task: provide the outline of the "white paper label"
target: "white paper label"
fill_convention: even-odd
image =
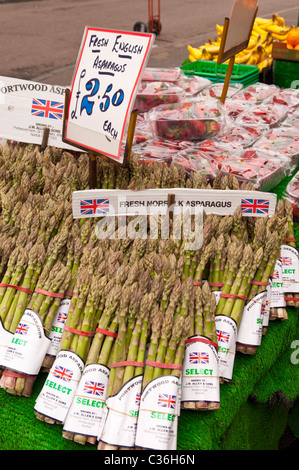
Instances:
[[[139,415],[137,427],[136,440],[136,446],[149,449],[164,450],[176,450],[177,442],[177,431],[178,419],[177,408],[179,389],[179,379],[173,376],[165,375],[152,380],[147,386],[141,395],[141,399]]]
[[[0,321],[0,366],[3,366],[4,360],[4,356],[8,347],[8,346],[11,342],[13,335],[13,333],[6,330],[3,325],[1,318]]]
[[[215,321],[217,333],[217,337],[219,350],[218,349],[219,367],[219,376],[224,379],[228,380],[232,379],[234,363],[236,351],[237,330],[237,326],[234,320],[227,316],[223,315],[218,315],[215,317]]]
[[[37,375],[39,372],[50,343],[50,339],[45,334],[43,324],[38,314],[30,309],[26,309],[18,325],[4,356],[4,364],[7,368],[30,375]]]
[[[270,301],[270,308],[276,308],[285,307],[286,305],[283,287],[282,270],[282,263],[281,259],[277,259],[276,262],[272,278],[271,298]]]
[[[67,316],[71,302],[71,299],[63,299],[60,304],[54,319],[49,336],[51,343],[49,348],[47,354],[54,356],[58,353],[61,341],[64,326]]]
[[[42,144],[43,134],[45,127],[49,128],[48,145],[54,146],[58,148],[77,150],[76,148],[62,141],[62,129],[65,95],[65,87],[51,85],[9,77],[0,76],[0,136],[4,138],[31,144]]]
[[[106,402],[107,408],[107,416],[101,436],[102,441],[111,445],[130,447],[135,447],[135,441],[140,400],[143,376],[141,374],[140,376],[134,377],[126,383],[116,395],[111,397],[107,398]]]
[[[96,437],[101,433],[99,428],[103,428],[105,403],[110,372],[110,370],[107,366],[99,364],[90,364],[84,368],[82,376],[66,418],[63,429],[70,432]]]
[[[267,298],[267,290],[259,293],[252,299],[246,304],[243,310],[242,316],[237,336],[237,342],[242,344],[249,345],[260,346],[262,337],[263,317],[263,306],[265,306]]]
[[[76,354],[66,350],[61,350],[57,355],[43,387],[36,401],[34,409],[38,412],[63,423],[64,422],[76,391],[84,368],[84,364],[81,358]]]
[[[124,215],[128,216],[135,215],[141,215],[166,214],[168,209],[168,196],[170,193],[170,189],[157,188],[137,191],[131,190],[99,189],[94,189],[78,191],[74,192],[72,198],[72,210],[74,218],[90,218],[106,216],[114,217]],[[243,204],[242,216],[259,217],[272,216],[275,212],[277,195],[270,193],[256,191],[220,190],[214,191],[209,189],[177,188],[171,188],[171,194],[175,194],[174,214],[180,214],[185,211],[196,213],[203,209],[207,214],[212,213],[223,215],[233,214],[238,207]],[[262,200],[266,203],[264,211],[248,212],[250,204],[254,207],[257,202]]]
[[[182,375],[182,401],[207,401],[220,402],[220,397],[219,373],[218,366],[218,355],[216,347],[206,338],[202,336],[193,336],[187,340],[185,348]]]
[[[284,292],[297,293],[299,292],[299,254],[296,248],[288,245],[281,245],[280,259],[282,263],[282,272],[283,290]]]
[[[268,327],[269,323],[270,313],[270,305],[271,297],[272,281],[273,280],[269,279],[268,284],[266,290],[266,300],[264,305],[262,309],[263,327]]]
[[[125,132],[125,126],[133,106],[140,79],[147,62],[154,39],[154,35],[149,33],[125,32],[86,27],[84,33],[78,57],[70,94],[69,108],[65,125],[65,137],[76,145],[84,146],[96,153],[102,153],[122,163],[123,159],[122,150],[122,144]]]
[[[216,305],[217,307],[220,298],[221,292],[221,290],[217,291],[213,291],[213,292],[215,296],[216,301]]]

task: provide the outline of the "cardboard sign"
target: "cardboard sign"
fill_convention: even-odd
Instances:
[[[142,191],[96,189],[94,190],[77,191],[73,193],[72,207],[74,218],[87,218],[94,217],[113,216],[166,213],[168,209],[168,196],[173,194],[175,200],[174,213],[189,209],[193,214],[197,209],[203,209],[207,214],[212,213],[223,215],[227,215],[234,214],[235,210],[241,205],[243,216],[258,217],[273,216],[275,212],[277,196],[275,194],[256,191],[220,190],[215,191],[211,190],[173,188],[171,189],[150,189]]]
[[[67,115],[64,124],[63,137],[64,141],[95,154],[104,155],[122,164],[125,157],[126,135],[138,83],[146,65],[153,42],[154,35],[146,33],[125,32],[86,27],[78,57],[70,92]]]
[[[258,0],[235,0],[233,5],[231,14],[229,18],[225,18],[223,33],[217,61],[218,65],[222,63],[247,47],[251,34],[252,29],[257,12],[257,8]]]
[[[65,92],[65,88],[58,86],[13,78],[0,76],[0,137],[13,141],[42,145],[44,128],[49,128],[48,144],[55,147],[76,150],[78,150],[72,146],[62,141],[62,129],[64,108]]]

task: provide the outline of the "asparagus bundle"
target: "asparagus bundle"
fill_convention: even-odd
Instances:
[[[77,390],[67,415],[63,428],[63,437],[83,445],[87,443],[95,444],[102,428],[105,417],[105,405],[109,375],[109,367],[112,360],[112,355],[119,324],[119,314],[116,313],[107,330],[99,329],[94,338],[88,354],[85,367]],[[94,412],[86,418],[84,412],[90,401],[90,395],[92,399],[97,400],[97,409],[92,411]],[[80,398],[86,396],[85,402]]]
[[[27,308],[23,313],[12,339],[13,347],[10,345],[4,359],[6,369],[3,373],[0,384],[9,393],[27,396],[31,396],[33,383],[41,367],[49,342],[47,335],[52,324],[53,320],[61,299],[70,281],[70,273],[68,267],[65,266],[58,260],[51,269],[48,263],[42,273]],[[18,358],[13,351],[19,351],[19,355],[25,353],[25,362],[21,360],[20,365]],[[28,341],[19,340],[19,336],[28,335]],[[10,372],[10,364],[12,364],[11,368],[20,373]],[[27,348],[24,353],[22,348],[25,344]]]
[[[190,330],[190,335],[186,342],[182,376],[182,395],[181,408],[186,409],[198,409],[203,410],[218,409],[220,406],[220,387],[218,365],[218,351],[216,327],[215,321],[216,301],[215,295],[208,282],[204,282],[202,289],[199,285],[194,288],[194,312],[193,321]]]
[[[255,273],[256,265],[253,261],[254,257],[252,247],[248,244],[245,245],[241,244],[241,259],[237,256],[231,259],[227,268],[227,273],[216,310],[216,325],[219,350],[219,369],[221,380],[230,380],[232,377],[237,337],[237,331],[242,317],[243,309],[249,287],[251,283],[251,279]]]
[[[262,320],[261,315],[263,306],[266,301],[266,288],[270,277],[273,273],[279,249],[279,240],[276,232],[270,233],[268,232],[264,246],[262,246],[256,251],[259,253],[259,257],[254,259],[256,266],[254,277],[251,280],[251,285],[247,297],[247,303],[246,307],[256,303],[257,307],[257,316],[252,315],[251,318],[253,318],[256,324],[258,317]],[[261,339],[262,329],[262,323],[259,324],[257,337],[252,342],[252,344],[247,344],[243,338],[243,328],[254,332],[254,328],[249,329],[245,322],[240,329],[240,334],[238,338],[237,350],[243,353],[250,354],[254,354],[256,351]]]
[[[190,330],[190,317],[185,316],[186,310],[177,312],[181,299],[182,287],[175,283],[169,297],[164,315],[161,310],[161,305],[156,304],[151,324],[151,334],[142,383],[142,389],[136,436],[136,447],[141,448],[163,449],[167,450],[176,448],[177,422],[180,407],[179,398],[179,381],[181,374],[185,342]],[[150,442],[147,437],[147,443],[143,437],[149,435],[146,431],[149,425],[156,429],[155,438]],[[159,426],[159,418],[164,416],[167,421],[167,433],[162,435]]]
[[[12,284],[9,282],[7,283],[13,287],[7,287],[0,306],[0,315],[3,320],[5,329],[10,332],[14,333],[23,313],[27,307],[33,292],[37,284],[39,275],[41,273],[46,254],[43,244],[36,243],[28,253],[28,262],[27,266],[24,258],[18,261],[23,263],[23,270],[25,266],[25,271],[20,282],[19,283],[17,278],[18,268],[16,269],[14,279],[12,279]]]
[[[62,423],[71,403],[72,397],[77,387],[77,383],[80,379],[91,342],[98,320],[100,313],[99,307],[101,290],[106,284],[106,277],[101,275],[95,276],[90,276],[88,267],[84,267],[78,276],[63,333],[58,354],[48,375],[50,381],[52,379],[65,380],[58,372],[72,366],[72,379],[69,380],[70,386],[68,397],[68,401],[61,406],[54,409],[52,415],[43,413],[44,407],[47,407],[47,402],[53,401],[52,397],[47,394],[47,380],[36,402],[35,409],[37,418],[52,424],[56,422]]]

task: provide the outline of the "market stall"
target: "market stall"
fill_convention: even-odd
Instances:
[[[6,95],[3,115],[21,117],[12,92],[39,90],[39,100],[25,96],[18,103],[40,120],[51,114],[63,120],[62,136],[52,125],[46,134],[40,123],[13,127],[11,119],[5,119],[0,150],[1,189],[0,380],[0,447],[4,449],[65,450],[115,450],[186,451],[224,449],[277,449],[287,424],[297,433],[294,417],[298,408],[298,308],[299,304],[298,201],[296,190],[299,162],[298,89],[259,82],[255,71],[249,83],[229,78],[237,76],[233,61],[228,64],[229,80],[214,81],[185,65],[171,69],[146,68],[142,52],[150,50],[152,36],[105,31],[105,40],[99,36],[104,31],[87,27],[71,90],[50,90],[65,97],[65,102],[44,100],[41,92],[49,93],[47,85],[18,83],[4,77],[1,93]],[[93,47],[107,47],[112,43],[119,62],[135,55],[135,64],[129,72],[134,79],[123,85],[121,80],[110,83],[89,76],[88,67],[124,72],[126,68],[115,62],[101,61]],[[24,139],[11,138],[16,127]],[[130,106],[125,99],[135,97]],[[134,48],[128,43],[134,37]]]

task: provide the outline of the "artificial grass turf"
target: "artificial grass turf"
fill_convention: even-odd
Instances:
[[[298,340],[298,308],[288,308],[288,321],[271,321],[267,332],[254,357],[236,353],[233,381],[221,385],[220,394],[221,409],[212,411],[204,411],[182,410],[179,421],[177,450],[252,449],[276,449],[288,418],[288,409],[282,401],[271,402],[271,398],[279,392],[288,402],[294,400],[298,393],[299,365],[290,360],[292,342]],[[83,446],[63,438],[61,425],[53,425],[37,420],[34,413],[34,403],[48,374],[42,373],[36,378],[31,398],[13,396],[0,389],[0,450],[96,450],[96,446],[87,445]],[[279,198],[283,195],[286,185],[292,176],[284,180],[274,191]],[[294,226],[297,243],[299,239],[299,226]]]

